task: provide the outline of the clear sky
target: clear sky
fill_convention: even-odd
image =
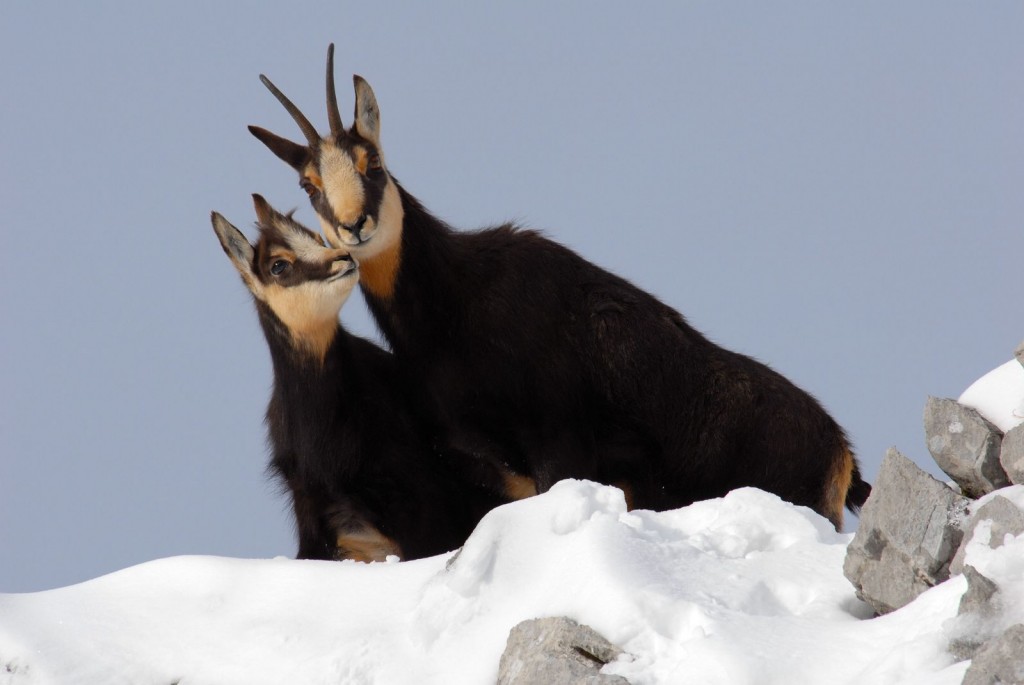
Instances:
[[[369,79],[381,107],[383,144],[390,171],[434,212],[462,228],[519,219],[661,297],[717,343],[764,360],[819,398],[851,434],[869,481],[893,443],[933,473],[922,436],[921,412],[928,394],[955,397],[974,379],[1007,360],[1024,335],[1024,5],[1017,0],[969,4],[943,1],[842,3],[783,2],[563,3],[216,3],[185,0],[168,3],[6,2],[0,27],[0,225],[6,249],[0,276],[0,592],[32,591],[70,584],[151,559],[182,554],[260,557],[295,554],[286,500],[266,481],[263,413],[272,379],[268,356],[248,294],[213,236],[208,215],[215,208],[242,228],[253,224],[252,191],[316,226],[296,175],[245,131],[248,123],[300,138],[288,115],[257,80],[265,72],[324,130],[323,75],[327,44],[335,41],[341,111],[351,120],[351,72]],[[341,316],[351,331],[376,335],[358,295]]]

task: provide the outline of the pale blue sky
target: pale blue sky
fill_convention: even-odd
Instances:
[[[373,85],[382,111],[383,144],[390,170],[432,210],[461,228],[520,219],[656,294],[718,343],[764,360],[819,398],[851,434],[869,480],[892,443],[933,472],[920,431],[926,395],[956,396],[974,379],[1008,359],[1024,334],[1021,257],[1024,240],[1024,5],[1018,1],[869,3],[756,2],[600,3],[212,3],[187,0],[170,3],[6,2],[0,27],[0,204],[7,259],[0,273],[0,379],[0,593],[63,586],[151,559],[180,554],[262,557],[295,554],[286,502],[266,481],[262,418],[272,375],[250,298],[215,240],[207,218],[214,208],[241,227],[252,226],[251,192],[316,225],[293,172],[245,131],[250,123],[298,138],[291,120],[256,77],[265,72],[324,129],[323,74],[327,43],[334,42],[343,115],[351,111],[350,73],[360,73]],[[343,321],[358,333],[375,334],[358,296],[343,311]]]

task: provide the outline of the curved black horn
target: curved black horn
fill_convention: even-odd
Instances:
[[[264,75],[260,73],[260,79],[263,83],[281,103],[293,118],[298,125],[305,136],[310,146],[315,146],[320,142],[320,137],[315,128],[309,121],[287,97]]]
[[[344,133],[344,129],[338,105],[335,88],[334,75],[334,44],[330,43],[328,50],[326,84],[326,89],[327,111],[331,134],[337,138]]]

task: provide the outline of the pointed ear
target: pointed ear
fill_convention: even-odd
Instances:
[[[233,263],[247,285],[255,294],[259,288],[259,283],[253,271],[253,265],[255,257],[254,249],[245,237],[243,233],[217,212],[211,212],[212,225],[224,251]]]
[[[355,94],[355,105],[354,126],[358,134],[375,145],[380,151],[380,119],[379,108],[372,89],[368,83],[360,76],[353,75]]]
[[[276,135],[262,128],[250,125],[248,129],[254,136],[262,142],[279,158],[301,173],[310,159],[309,147],[298,144]]]
[[[261,226],[269,226],[273,224],[276,212],[264,198],[258,194],[253,194],[252,196],[258,224]]]

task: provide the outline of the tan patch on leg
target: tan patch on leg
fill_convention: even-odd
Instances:
[[[503,476],[505,487],[505,493],[510,499],[514,501],[531,497],[537,494],[537,489],[535,481],[531,478],[515,474],[509,471],[504,471]]]
[[[621,481],[612,483],[613,486],[622,490],[624,495],[627,511],[632,511],[634,508],[635,501],[632,487],[625,481]]]
[[[825,486],[821,510],[824,515],[835,525],[837,531],[842,531],[846,497],[851,485],[854,466],[854,457],[848,446],[844,445],[834,459]]]
[[[337,535],[335,557],[339,560],[352,560],[366,562],[384,562],[388,556],[403,556],[398,544],[368,524],[364,529],[358,531],[341,533]]]

